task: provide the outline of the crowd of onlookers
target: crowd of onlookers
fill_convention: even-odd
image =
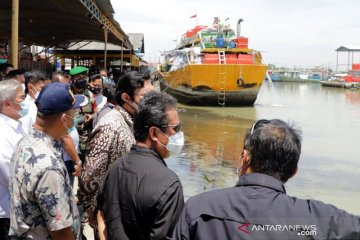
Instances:
[[[360,239],[360,221],[358,217],[316,200],[303,200],[286,195],[284,184],[297,173],[301,149],[301,133],[293,126],[277,119],[256,121],[246,134],[238,168],[239,180],[234,187],[203,193],[191,198],[184,204],[183,189],[178,175],[167,167],[166,160],[169,156],[177,156],[184,146],[185,138],[177,108],[177,102],[173,97],[154,88],[149,72],[130,71],[113,81],[106,70],[92,71],[82,66],[75,67],[68,72],[56,71],[49,76],[38,70],[27,72],[15,69],[7,63],[0,66],[0,239],[86,239],[82,232],[82,222],[88,222],[93,229],[95,239],[309,239]],[[73,192],[74,177],[78,177],[78,191]]]

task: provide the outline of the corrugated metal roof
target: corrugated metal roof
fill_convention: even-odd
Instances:
[[[19,40],[27,44],[33,44],[52,47],[68,42],[75,42],[85,40],[93,40],[104,41],[104,33],[100,24],[95,18],[91,18],[91,15],[84,5],[78,0],[27,0],[18,2],[20,6],[19,15]],[[12,0],[0,0],[0,38],[10,38],[11,34],[11,24]],[[124,37],[125,45],[128,48],[132,48],[130,41],[118,23],[114,20],[113,15],[114,11],[109,0],[93,0],[100,10]],[[108,42],[121,45],[121,40],[110,32],[108,33]]]
[[[83,42],[72,43],[68,46],[71,46],[66,49],[69,50],[101,50],[103,51],[105,47],[105,43],[103,42],[91,41],[93,42],[85,41],[81,41]],[[110,51],[112,50],[121,51],[121,46],[109,43],[108,45],[107,43],[107,50]]]
[[[132,45],[134,50],[135,51],[139,53],[143,53],[145,52],[144,45],[144,34],[142,33],[127,33],[127,34]]]
[[[345,46],[341,46],[334,51],[349,51],[356,52],[360,52],[360,45],[343,45]]]

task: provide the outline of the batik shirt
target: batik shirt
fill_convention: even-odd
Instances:
[[[85,159],[79,180],[79,184],[78,197],[80,202],[83,203],[85,210],[94,210],[96,203],[96,199],[99,186],[110,164],[129,151],[132,145],[136,143],[133,134],[133,122],[132,118],[126,110],[121,107],[110,104],[107,104],[98,115],[102,115],[102,111],[109,111],[99,119],[98,119],[90,137],[90,140],[87,146]],[[112,110],[105,109],[110,107]]]
[[[61,143],[55,140],[48,135],[36,129],[33,129],[21,139],[12,158],[10,166],[11,175],[10,188],[10,204],[11,210],[10,219],[10,233],[11,239],[51,239],[49,231],[57,231],[71,226],[76,240],[79,239],[80,229],[80,220],[67,171],[61,156]]]

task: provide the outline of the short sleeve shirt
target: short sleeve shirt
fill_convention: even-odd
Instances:
[[[79,216],[67,171],[61,156],[61,143],[55,140],[48,135],[36,129],[33,129],[21,139],[12,158],[10,166],[11,177],[10,186],[10,195],[11,199],[10,204],[11,209],[10,220],[10,233],[11,239],[51,239],[49,231],[57,231],[68,227],[72,227],[75,239],[79,239],[80,229],[80,221]]]

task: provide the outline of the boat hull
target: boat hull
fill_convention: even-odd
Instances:
[[[257,97],[258,92],[265,77],[266,71],[266,65],[250,65],[228,64],[224,65],[214,64],[194,64],[187,65],[176,71],[166,73],[160,83],[161,89],[174,96],[181,103],[189,105],[216,106],[222,105],[220,102],[227,106],[248,106],[253,105]],[[225,94],[225,101],[219,101]]]
[[[190,88],[183,87],[175,89],[169,86],[164,80],[160,80],[160,86],[161,90],[166,92],[171,95],[175,97],[180,103],[193,106],[219,106],[219,91],[194,91]],[[259,89],[251,88],[253,89],[248,89],[240,91],[225,91],[225,106],[249,106],[253,105],[256,100]]]

